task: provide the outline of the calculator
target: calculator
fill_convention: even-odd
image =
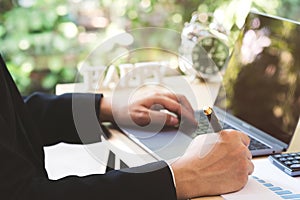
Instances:
[[[269,156],[269,159],[273,164],[286,173],[291,176],[300,176],[300,152],[296,152],[297,153],[274,154]]]

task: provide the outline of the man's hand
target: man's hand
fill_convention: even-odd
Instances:
[[[224,130],[220,132],[219,139],[208,154],[204,157],[200,157],[201,148],[200,144],[203,144],[202,137],[196,137],[183,156],[174,162],[171,166],[174,172],[176,184],[177,195],[178,199],[186,199],[200,196],[217,195],[239,190],[247,183],[248,177],[254,170],[254,164],[251,162],[252,156],[250,152],[247,148],[250,142],[249,137],[240,132],[232,130]]]
[[[197,123],[194,117],[194,112],[191,105],[188,101],[185,96],[181,95],[177,95],[170,93],[153,93],[153,94],[143,97],[139,99],[135,100],[128,105],[119,105],[116,107],[111,107],[110,98],[103,98],[101,104],[100,119],[115,122],[119,125],[137,126],[142,127],[146,126],[150,124],[156,126],[178,126],[182,123],[191,127],[196,127]]]

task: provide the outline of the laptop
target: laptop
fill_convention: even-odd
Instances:
[[[223,77],[223,85],[220,89],[214,105],[215,112],[221,122],[223,128],[230,128],[239,130],[249,135],[251,139],[250,149],[253,156],[258,156],[274,154],[287,150],[294,134],[299,120],[300,108],[300,23],[255,12],[250,12],[247,17],[243,29],[238,37],[237,41]],[[199,126],[196,132],[192,134],[186,134],[177,130],[171,129],[163,130],[158,133],[152,134],[146,131],[136,130],[127,128],[122,130],[126,135],[156,158],[168,160],[175,158],[183,154],[187,147],[195,136],[212,132],[209,126],[206,118],[201,110],[194,112],[199,121]]]

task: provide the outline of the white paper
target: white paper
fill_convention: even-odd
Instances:
[[[251,200],[256,199],[271,200],[284,199],[279,196],[276,192],[269,189],[269,187],[264,186],[264,184],[259,182],[255,179],[252,176],[258,177],[260,180],[264,180],[266,184],[267,183],[271,183],[275,187],[279,187],[284,190],[288,190],[294,194],[300,194],[300,177],[295,178],[288,175],[283,172],[275,166],[266,158],[264,159],[258,159],[252,160],[255,166],[255,170],[253,175],[249,177],[249,181],[243,189],[237,192],[229,194],[223,195],[221,196],[227,200]],[[293,199],[298,199],[297,197]]]
[[[66,176],[71,175],[83,176],[93,174],[101,174],[105,173],[106,168],[106,164],[108,159],[109,150],[104,143],[97,143],[85,145],[59,143],[59,144],[47,147],[44,147],[45,155],[45,165],[48,175],[49,179],[54,180],[60,179]]]
[[[256,200],[254,199],[261,200],[280,200],[281,198],[273,192],[271,192],[265,187],[261,184],[260,184],[255,180],[251,177],[250,177],[248,182],[246,186],[241,190],[237,192],[228,194],[226,195],[222,195],[223,198],[227,200]]]

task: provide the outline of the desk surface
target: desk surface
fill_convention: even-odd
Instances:
[[[192,99],[191,103],[194,109],[201,108],[206,105],[211,105],[216,96],[218,91],[219,85],[218,83],[208,83],[204,84],[196,81],[192,82],[189,89],[178,84],[183,79],[188,80],[184,77],[180,76],[181,77],[170,77],[164,79],[164,84],[166,84],[167,88],[172,90],[172,92],[179,93],[185,95],[189,100]],[[114,129],[110,129],[112,136],[109,140],[109,147],[114,153],[120,157],[120,159],[125,160],[128,166],[134,166],[141,165],[146,163],[155,161],[155,158],[150,155],[132,141],[125,136],[121,133]],[[64,84],[62,85],[57,85],[56,89],[56,93],[60,94],[68,92],[89,92],[84,90],[84,84]],[[300,143],[300,126],[298,125],[295,135],[288,151],[300,151],[300,145],[295,145]],[[217,195],[216,197],[203,197],[197,199],[206,200],[204,199],[211,200],[224,199]],[[99,92],[103,93],[106,95],[110,95],[113,93],[109,90],[100,90]],[[127,89],[123,88],[123,92],[128,93]],[[135,155],[136,152],[139,155],[138,158]]]

